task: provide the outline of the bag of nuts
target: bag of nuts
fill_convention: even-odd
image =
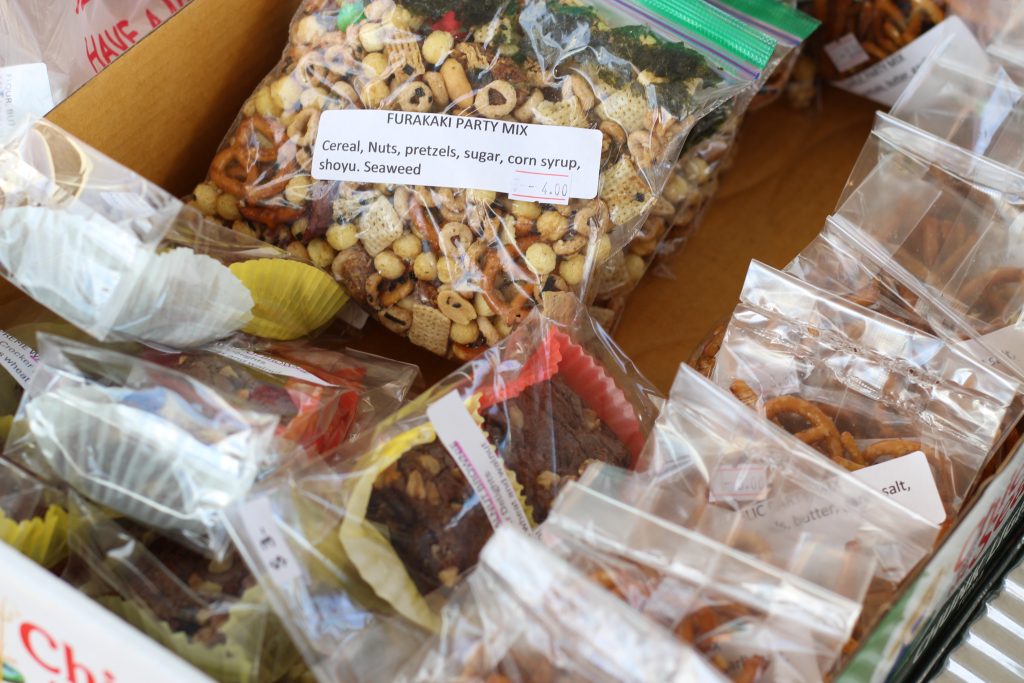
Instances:
[[[300,658],[278,619],[263,598],[262,592],[237,553],[232,552],[220,560],[212,560],[134,523],[119,519],[72,493],[71,510],[72,527],[68,539],[71,555],[64,579],[163,646],[217,680],[226,683],[276,683]]]
[[[297,570],[282,579],[261,549],[244,504],[229,512],[229,519],[237,544],[293,632],[311,668],[342,680],[360,678],[350,668],[377,659],[364,655],[369,637],[358,624],[383,623],[382,630],[429,631],[439,626],[437,608],[464,573],[474,566],[480,551],[497,526],[510,525],[526,531],[543,521],[558,491],[594,460],[631,468],[656,414],[655,391],[575,301],[559,321],[533,313],[509,337],[434,386],[380,424],[368,449],[334,469],[291,474],[256,490],[250,498],[271,509],[261,517],[277,527]],[[391,680],[379,672],[367,680]]]
[[[585,486],[573,482],[561,494],[546,522],[539,529],[538,538],[553,552],[637,610],[669,629],[679,640],[691,644],[730,679],[764,683],[775,681],[821,681],[832,668],[851,634],[860,612],[860,603],[831,592],[691,530],[670,523]]]
[[[774,49],[774,41],[700,1],[684,0],[678,7],[651,0],[488,0],[456,3],[435,0],[306,0],[295,18],[284,59],[243,106],[240,117],[212,163],[208,181],[196,188],[194,202],[203,212],[325,268],[387,328],[438,354],[468,361],[508,334],[541,300],[545,291],[574,291],[587,299],[593,267],[610,259],[633,237],[658,199],[692,124],[738,92],[751,89]],[[507,132],[550,141],[531,152],[505,154]],[[368,137],[355,138],[356,120],[367,122]],[[540,154],[565,156],[544,166]],[[447,136],[441,144],[426,143],[435,133]],[[371,115],[388,111],[401,112],[384,120]]]
[[[728,680],[692,648],[678,640],[651,619],[628,606],[528,535],[509,529],[499,530],[481,553],[481,563],[445,610],[439,634],[393,680],[397,683],[446,683],[455,681],[501,683],[687,683],[692,681],[723,683]]]

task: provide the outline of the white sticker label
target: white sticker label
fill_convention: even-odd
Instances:
[[[734,500],[764,500],[767,496],[768,490],[767,469],[765,465],[751,463],[736,465],[724,465],[717,468],[711,475],[709,490],[710,502]]]
[[[0,364],[23,388],[27,388],[35,371],[39,358],[35,351],[5,331],[0,330]]]
[[[951,37],[955,40],[974,40],[965,24],[957,17],[950,17],[884,60],[850,77],[833,83],[839,88],[871,99],[886,106],[892,106],[925,60],[937,47]]]
[[[311,373],[296,365],[246,350],[236,348],[224,343],[214,343],[204,348],[209,351],[244,365],[272,375],[289,377],[321,386],[335,386]]]
[[[923,452],[918,451],[889,461],[852,472],[853,476],[869,486],[892,498],[907,508],[935,524],[941,524],[946,518],[945,510],[926,456]]]
[[[42,116],[54,107],[46,65],[39,63],[13,66],[0,67],[0,134],[14,130],[22,120],[28,117]]]
[[[827,54],[839,72],[849,71],[869,61],[870,57],[853,33],[848,33],[837,40],[827,44],[824,48]]]
[[[440,440],[463,473],[477,495],[492,526],[496,528],[504,524],[511,524],[527,533],[531,532],[529,521],[502,461],[495,452],[483,431],[467,410],[457,391],[452,391],[428,407],[427,414]]]
[[[1011,325],[981,336],[976,340],[968,340],[958,343],[959,350],[977,360],[992,366],[1000,365],[999,354],[1016,369],[1024,373],[1024,327],[1017,325]]]
[[[286,586],[302,578],[299,562],[287,544],[275,520],[270,498],[261,497],[245,503],[239,511],[239,515],[251,541],[249,545],[257,555],[273,581],[280,586]]]
[[[602,133],[593,129],[541,125],[442,114],[363,110],[337,110],[323,112],[319,124],[313,162],[313,177],[319,180],[416,185],[447,188],[466,188],[507,193],[529,201],[566,204],[570,198],[591,199],[597,196],[599,185]]]

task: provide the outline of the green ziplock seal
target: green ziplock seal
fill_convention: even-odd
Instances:
[[[753,19],[790,36],[799,41],[805,41],[822,23],[813,17],[778,0],[709,0],[714,4],[727,6]]]
[[[711,47],[727,53],[725,57],[732,59],[738,58],[747,65],[761,71],[767,66],[774,53],[777,43],[775,39],[750,27],[740,20],[701,0],[629,0],[625,2],[621,4],[631,4],[655,14],[671,23],[688,34],[711,43]]]

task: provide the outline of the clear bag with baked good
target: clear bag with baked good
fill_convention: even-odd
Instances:
[[[1016,169],[1024,168],[1024,96],[1020,86],[997,61],[990,57],[978,43],[969,37],[951,39],[934,51],[914,76],[890,111],[892,116],[970,151]]]
[[[432,630],[438,626],[437,606],[472,565],[495,527],[508,524],[527,532],[544,520],[558,491],[594,460],[632,468],[656,416],[655,391],[574,299],[568,296],[562,317],[555,319],[534,312],[509,337],[434,386],[379,424],[371,443],[340,465],[269,481],[228,514],[234,538],[304,652],[308,664],[326,680],[350,680],[360,677],[351,668],[381,661],[378,657],[351,654],[371,641],[363,625],[379,621],[398,631]],[[292,559],[293,571],[280,572],[271,564],[277,558],[261,552],[261,532],[251,523],[254,518],[270,529]],[[379,672],[366,680],[388,680]]]
[[[197,347],[242,331],[274,339],[294,339],[328,323],[348,300],[333,278],[283,251],[222,227],[153,184],[46,121],[40,120],[22,126],[0,142],[0,275],[59,316],[100,340],[127,339],[173,349]]]
[[[949,530],[1010,415],[1019,383],[937,338],[845,300],[755,261],[751,266],[711,376],[715,382],[831,460],[870,482],[886,471],[897,478],[888,494]]]
[[[118,517],[71,494],[71,513],[73,521],[68,538],[71,556],[63,578],[110,611],[213,678],[224,683],[276,683],[300,658],[241,558],[233,551],[216,561],[142,526]]]
[[[833,667],[852,633],[861,609],[859,602],[841,596],[693,531],[673,524],[588,487],[572,483],[561,494],[546,522],[538,530],[538,538],[553,552],[638,611],[670,630],[679,640],[691,644],[729,679],[763,683],[774,681],[821,681]]]
[[[58,489],[48,485],[7,461],[0,460],[0,540],[47,569],[56,569],[67,558],[67,538],[68,518],[66,496]]]
[[[898,279],[916,295],[915,311],[936,335],[972,354],[1020,373],[1024,372],[1018,323],[1024,300],[1024,255],[1018,235],[1024,216],[1024,174],[886,115],[879,113],[871,135],[853,171],[835,216],[854,228],[847,231],[869,258],[894,273],[905,273]]]
[[[576,683],[723,682],[728,680],[697,653],[654,622],[619,600],[532,538],[512,529],[499,530],[481,553],[481,561],[444,612],[439,633],[394,679],[396,683],[506,682],[511,683]]]
[[[3,456],[49,482],[63,483],[89,498],[143,524],[159,530],[211,556],[224,555],[230,542],[220,512],[251,487],[262,470],[279,465],[285,451],[284,442],[274,439],[280,416],[243,409],[210,387],[183,373],[127,355],[43,334],[40,339],[39,362],[13,422]]]
[[[773,53],[774,41],[702,2],[647,0],[459,0],[382,0],[345,2],[305,0],[296,15],[283,59],[251,96],[210,167],[209,180],[195,188],[194,205],[241,231],[290,250],[328,271],[384,326],[437,354],[467,360],[507,335],[550,290],[573,291],[586,298],[593,268],[619,253],[654,207],[694,123],[739,92],[750,89]]]

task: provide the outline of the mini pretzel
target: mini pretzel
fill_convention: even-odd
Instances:
[[[730,386],[730,390],[739,401],[751,408],[756,408],[758,397],[751,387],[745,382],[741,380],[734,380]],[[718,344],[719,348],[721,344],[719,340]]]
[[[533,285],[521,285],[513,283],[517,290],[511,300],[506,302],[499,294],[499,284],[505,273],[505,266],[501,254],[501,249],[494,249],[487,254],[483,271],[484,279],[482,294],[490,308],[498,313],[507,324],[511,325],[523,321],[532,307],[533,299],[528,290]]]
[[[844,459],[843,445],[840,434],[833,421],[819,408],[810,402],[795,396],[782,396],[768,400],[765,404],[765,414],[768,419],[780,425],[779,418],[784,415],[796,415],[807,421],[811,426],[793,435],[808,445],[823,443],[825,455],[838,462]]]

